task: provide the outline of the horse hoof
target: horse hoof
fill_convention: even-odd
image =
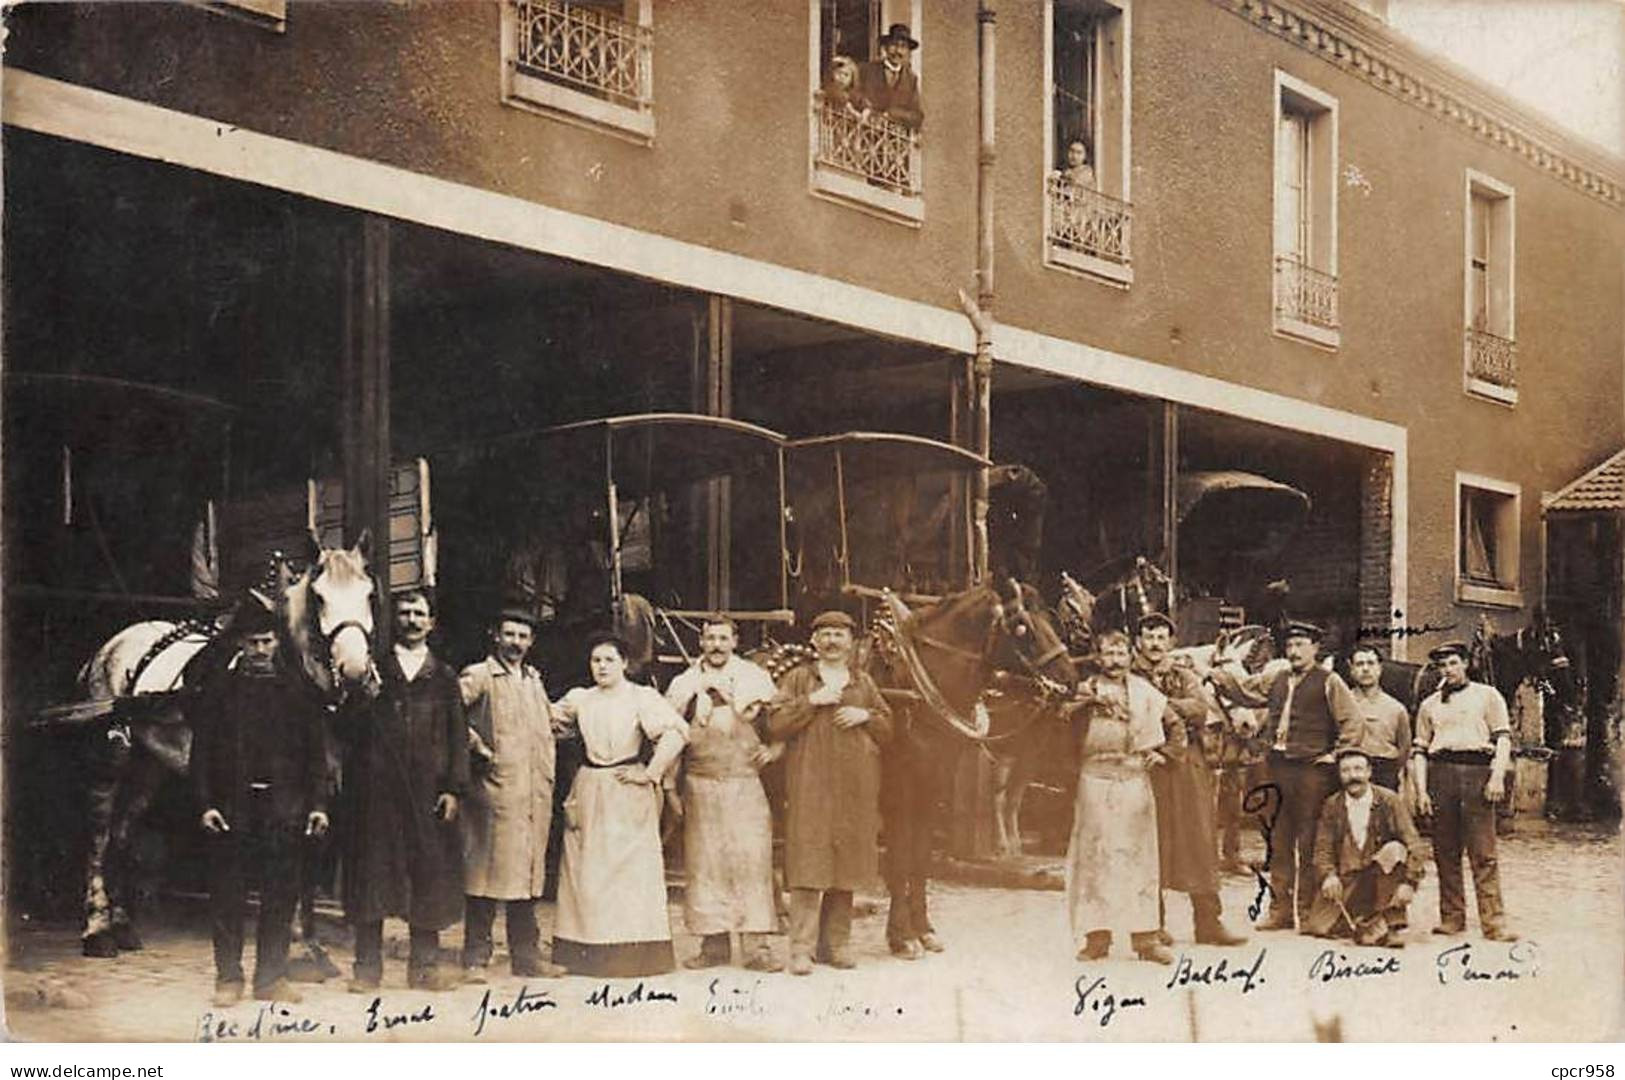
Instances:
[[[85,957],[100,958],[116,958],[119,952],[117,943],[110,931],[99,931],[82,938],[82,952]]]
[[[131,924],[115,925],[112,932],[115,945],[119,951],[139,951],[143,949],[143,942]]]

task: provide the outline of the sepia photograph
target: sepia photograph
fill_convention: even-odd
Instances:
[[[0,82],[0,700],[3,1040],[16,1044],[754,1043],[1616,1043],[1625,1038],[1625,847],[1620,834],[1625,656],[1625,0],[70,0],[6,4]],[[1550,1075],[1601,1077],[1605,1055],[1566,1055]]]

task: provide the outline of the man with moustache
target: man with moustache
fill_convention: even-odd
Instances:
[[[454,988],[461,980],[439,965],[439,932],[461,919],[464,901],[462,843],[456,817],[469,777],[469,740],[457,673],[429,650],[427,639],[436,622],[428,596],[418,589],[395,596],[395,648],[381,666],[382,687],[378,698],[347,715],[343,727],[350,743],[345,775],[352,792],[351,842],[345,877],[345,909],[356,935],[354,976],[348,988],[355,993],[375,993],[381,984],[383,919],[404,917],[409,927],[408,986],[437,992]]]
[[[296,1003],[302,998],[287,982],[291,923],[300,884],[300,843],[327,831],[325,742],[321,706],[300,679],[286,671],[279,658],[278,626],[270,606],[252,593],[239,604],[232,624],[240,648],[232,667],[207,687],[200,703],[191,766],[201,825],[207,835],[210,902],[216,972],[215,1007],[230,1007],[242,998],[244,985],[242,966],[245,878],[251,869],[258,878],[261,900],[257,922],[254,997]]]
[[[1372,782],[1392,792],[1398,792],[1401,772],[1410,752],[1412,729],[1410,717],[1404,705],[1381,689],[1382,657],[1374,647],[1363,645],[1354,649],[1350,659],[1351,689],[1363,722],[1360,744],[1369,760]]]
[[[1404,945],[1398,936],[1408,923],[1408,906],[1425,871],[1421,841],[1408,810],[1397,794],[1373,783],[1370,757],[1362,746],[1344,746],[1336,752],[1341,790],[1327,799],[1320,812],[1313,862],[1322,882],[1303,927],[1304,933],[1325,937],[1352,937],[1360,945],[1398,948]]]
[[[1204,758],[1204,733],[1216,710],[1190,661],[1173,656],[1175,626],[1165,614],[1151,613],[1138,623],[1132,670],[1162,692],[1168,702],[1161,718],[1167,742],[1161,751],[1168,764],[1150,772],[1155,799],[1162,889],[1189,894],[1193,914],[1195,943],[1230,946],[1246,943],[1247,937],[1232,933],[1222,925],[1217,860],[1214,841],[1215,796],[1213,771]],[[1166,936],[1164,899],[1159,895],[1159,927],[1166,945],[1172,940]]]
[[[855,621],[843,611],[827,611],[814,619],[812,640],[817,662],[796,667],[784,674],[767,721],[769,740],[786,743],[788,794],[786,833],[786,879],[791,891],[791,974],[809,975],[815,958],[841,970],[856,966],[849,952],[853,891],[872,882],[878,874],[880,747],[892,737],[891,711],[871,677],[853,666]]]
[[[1492,941],[1515,942],[1519,936],[1507,928],[1498,874],[1495,825],[1496,806],[1505,796],[1506,779],[1511,766],[1511,730],[1506,702],[1495,688],[1468,678],[1468,649],[1462,642],[1450,642],[1431,650],[1428,657],[1440,666],[1444,682],[1418,709],[1413,760],[1419,814],[1433,817],[1433,845],[1440,881],[1440,922],[1434,934],[1459,934],[1465,929],[1466,911],[1461,862],[1464,845],[1473,875],[1480,923],[1485,937]]]
[[[462,808],[464,848],[465,933],[462,957],[465,981],[482,982],[493,951],[492,932],[498,903],[504,903],[512,974],[522,977],[558,977],[565,969],[542,959],[536,906],[544,891],[555,773],[555,734],[548,695],[539,671],[525,661],[534,639],[534,615],[519,606],[502,609],[491,631],[492,648],[489,657],[462,670],[459,683],[468,723],[467,738],[473,775]]]
[[[1270,748],[1267,760],[1268,778],[1278,788],[1279,806],[1271,831],[1270,909],[1262,930],[1289,930],[1306,919],[1320,882],[1312,860],[1317,822],[1322,805],[1337,788],[1333,751],[1339,746],[1357,744],[1361,734],[1361,716],[1353,695],[1341,677],[1319,665],[1319,647],[1325,631],[1305,621],[1290,621],[1285,630],[1286,667],[1274,667],[1253,677],[1232,672],[1237,690],[1254,698],[1243,705],[1267,705],[1267,715],[1260,733]]]
[[[920,47],[905,24],[893,24],[878,42],[882,59],[860,66],[859,95],[871,110],[882,114],[911,131],[917,131],[923,123],[923,113],[917,77],[910,69],[910,53]]]
[[[773,952],[770,936],[778,929],[772,871],[772,824],[768,802],[758,771],[782,755],[783,745],[762,743],[755,726],[777,691],[768,672],[734,653],[738,644],[737,626],[726,615],[711,615],[703,623],[698,660],[672,681],[666,696],[673,708],[688,720],[690,736],[683,759],[684,855],[688,879],[685,891],[685,925],[702,938],[700,953],[684,962],[691,969],[727,964],[731,958],[731,933],[740,932],[748,969],[770,972],[784,968]]]

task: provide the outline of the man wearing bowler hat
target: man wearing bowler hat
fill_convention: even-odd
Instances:
[[[907,26],[899,23],[891,26],[878,42],[882,59],[864,64],[860,69],[859,94],[874,112],[881,113],[911,131],[916,131],[923,125],[923,112],[917,78],[910,69],[910,53],[921,45],[912,37]]]
[[[465,938],[462,960],[467,981],[481,981],[492,954],[492,931],[498,902],[504,903],[512,973],[522,977],[554,977],[564,970],[541,959],[536,904],[543,893],[552,810],[555,769],[555,735],[548,696],[540,672],[525,661],[534,637],[534,615],[520,605],[502,608],[492,626],[490,656],[462,670],[459,683],[468,723],[467,739],[472,775],[462,814],[464,836]]]
[[[1432,649],[1428,657],[1440,667],[1444,682],[1418,708],[1413,760],[1419,814],[1433,817],[1433,846],[1440,879],[1440,923],[1433,932],[1454,935],[1465,930],[1466,912],[1461,860],[1464,845],[1471,866],[1483,936],[1492,941],[1516,941],[1518,935],[1507,929],[1498,873],[1495,826],[1496,804],[1502,800],[1511,763],[1511,732],[1506,702],[1494,687],[1469,679],[1467,645],[1452,641]]]
[[[790,972],[796,975],[810,975],[814,958],[837,968],[853,968],[849,945],[854,890],[872,882],[878,876],[880,749],[892,736],[891,712],[871,677],[853,666],[855,621],[844,612],[829,610],[814,619],[812,640],[817,660],[791,669],[783,675],[767,721],[769,740],[786,744],[788,807],[786,826],[786,880],[791,891]]]
[[[1315,624],[1291,620],[1285,630],[1286,669],[1276,668],[1238,682],[1243,690],[1262,694],[1262,700],[1242,703],[1267,705],[1268,713],[1260,733],[1269,749],[1267,763],[1269,780],[1277,789],[1279,805],[1267,837],[1270,850],[1270,911],[1260,930],[1289,930],[1306,923],[1320,882],[1313,860],[1317,821],[1324,802],[1339,788],[1332,752],[1339,746],[1357,744],[1363,732],[1362,717],[1352,693],[1340,676],[1319,664],[1319,648],[1325,632]]]

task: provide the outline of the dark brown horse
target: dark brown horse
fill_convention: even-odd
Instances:
[[[913,611],[890,593],[869,650],[869,667],[894,707],[896,734],[883,754],[882,808],[886,841],[885,875],[890,899],[887,941],[898,955],[919,955],[921,948],[940,947],[929,918],[927,898],[932,836],[948,794],[950,770],[965,746],[976,745],[998,753],[1056,726],[1061,702],[1077,681],[1077,672],[1036,590],[1008,578],[1001,587],[982,585]]]

